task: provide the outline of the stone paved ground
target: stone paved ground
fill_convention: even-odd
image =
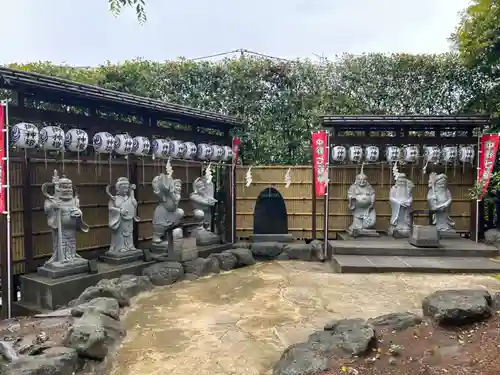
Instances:
[[[185,282],[158,288],[151,292],[140,295],[133,304],[125,319],[128,335],[113,361],[111,375],[261,375],[270,374],[270,370],[286,346],[306,339],[308,335],[331,319],[353,317],[368,318],[387,313],[401,311],[421,312],[420,303],[427,294],[439,289],[464,288],[486,288],[491,291],[500,291],[500,282],[493,277],[483,276],[398,274],[331,274],[327,264],[291,261],[264,263],[191,282]]]

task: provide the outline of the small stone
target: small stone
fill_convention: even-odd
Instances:
[[[394,357],[390,357],[388,361],[390,365],[395,365],[397,362],[395,358]]]

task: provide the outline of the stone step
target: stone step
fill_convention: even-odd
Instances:
[[[331,261],[334,272],[339,273],[378,273],[401,272],[440,273],[500,273],[500,263],[490,259],[482,257],[425,257],[403,256],[382,256],[342,255],[334,254]]]

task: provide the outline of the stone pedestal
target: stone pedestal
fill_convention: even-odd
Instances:
[[[181,262],[198,258],[197,244],[197,240],[193,237],[189,237],[181,240],[176,240],[170,247],[168,242],[163,242],[159,244],[153,244],[151,247],[151,256],[153,260],[160,261],[174,261]]]
[[[198,229],[196,232],[196,245],[199,246],[207,246],[211,245],[220,244],[221,240],[220,236],[213,233],[205,229]]]
[[[461,238],[460,234],[454,231],[439,231],[439,238],[442,239],[459,239]]]
[[[410,244],[417,247],[428,248],[433,248],[440,247],[439,241],[440,237],[436,227],[429,225],[414,225],[409,241]]]
[[[58,262],[46,263],[42,266],[37,268],[37,273],[39,276],[54,279],[80,274],[90,273],[89,261],[83,258],[76,258],[74,261],[66,263]]]
[[[143,260],[144,256],[142,250],[136,249],[138,250],[132,250],[124,252],[119,252],[107,251],[104,255],[100,257],[100,260],[106,263],[113,264],[124,264],[134,262],[139,260]]]
[[[372,237],[376,238],[381,236],[380,235],[376,230],[372,229],[356,229],[352,230],[348,229],[347,232],[348,235],[353,238],[364,237]]]

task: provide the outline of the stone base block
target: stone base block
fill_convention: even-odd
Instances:
[[[199,246],[208,246],[210,245],[221,244],[221,237],[211,232],[205,231],[199,231],[196,235],[196,245]]]
[[[94,285],[102,279],[107,279],[116,278],[126,274],[141,276],[142,269],[154,263],[139,261],[122,265],[112,265],[104,263],[98,263],[98,272],[93,274],[89,273],[69,276],[53,279],[49,277],[44,277],[36,273],[20,275],[21,295],[21,302],[28,306],[33,306],[33,310],[54,310],[64,306],[69,302],[77,298],[86,288]]]
[[[113,264],[124,264],[134,262],[139,260],[143,260],[144,256],[142,250],[134,250],[120,253],[108,251],[104,255],[100,257],[100,260],[106,263]]]
[[[461,237],[459,233],[452,231],[439,231],[439,235],[440,239],[460,239]]]
[[[188,237],[174,245],[174,251],[169,253],[168,248],[162,247],[156,247],[156,251],[154,251],[151,255],[154,260],[163,262],[164,261],[170,261],[181,262],[195,259],[198,257],[197,242],[196,238],[192,237]]]
[[[426,225],[414,225],[412,234],[409,240],[410,244],[417,247],[432,248],[440,247],[439,239],[440,239],[436,226]]]
[[[66,266],[53,266],[50,264],[46,264],[40,267],[38,267],[37,272],[41,277],[44,277],[54,279],[75,275],[80,274],[90,273],[90,269],[88,260],[84,259],[79,259],[72,263],[71,263]]]
[[[252,237],[252,242],[256,243],[265,242],[276,242],[287,243],[295,241],[291,234],[253,234]]]
[[[348,230],[347,232],[348,236],[352,237],[353,238],[366,237],[375,238],[380,237],[380,235],[376,230],[372,229],[362,229],[358,230]]]

